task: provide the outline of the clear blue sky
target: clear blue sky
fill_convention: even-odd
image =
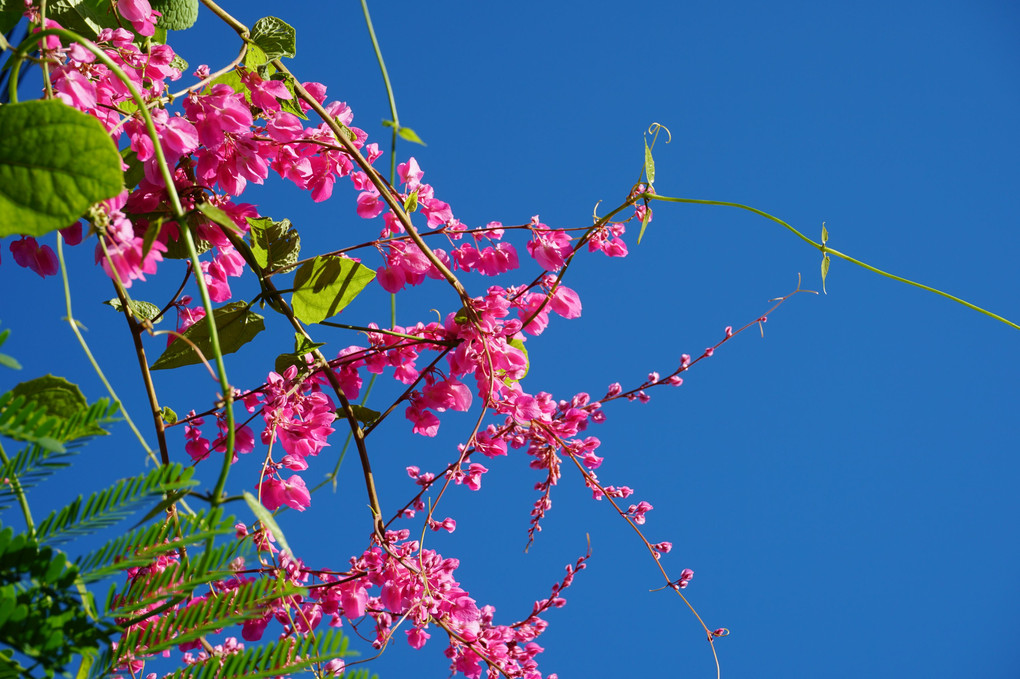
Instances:
[[[429,143],[426,149],[404,144],[397,155],[415,155],[440,195],[466,224],[523,223],[536,213],[551,226],[584,226],[598,200],[618,204],[641,170],[642,133],[653,120],[670,127],[674,142],[656,147],[656,187],[661,194],[741,202],[773,213],[816,238],[825,220],[832,247],[885,269],[941,288],[1015,320],[1020,319],[1020,232],[1015,199],[1020,179],[1020,11],[1010,2],[706,3],[647,2],[519,3],[393,1],[371,6],[402,119]],[[603,441],[602,481],[629,485],[655,506],[645,527],[649,538],[674,542],[667,566],[697,572],[687,593],[710,627],[729,627],[733,634],[717,642],[724,678],[1020,676],[1018,542],[1020,332],[940,298],[834,260],[825,296],[798,296],[769,318],[764,339],[749,331],[692,371],[680,390],[658,390],[649,404],[614,404],[596,433]],[[659,591],[655,568],[625,524],[566,473],[537,544],[523,555],[535,476],[518,454],[492,463],[481,494],[453,493],[443,511],[458,519],[458,531],[430,543],[462,561],[462,583],[506,621],[520,619],[591,541],[594,554],[542,638],[541,669],[564,678],[623,672],[639,676],[714,677],[713,659],[696,621],[675,597]],[[581,319],[557,322],[529,345],[532,366],[526,386],[565,398],[580,390],[600,395],[611,381],[635,386],[652,370],[668,373],[684,352],[695,354],[762,312],[803,274],[806,287],[820,289],[818,254],[775,224],[729,208],[659,205],[643,242],[624,260],[584,258],[567,276],[585,304]],[[292,68],[302,79],[323,81],[355,110],[355,123],[384,143],[385,93],[357,3],[224,3],[247,24],[270,13],[297,27],[299,52]],[[5,245],[0,280],[7,292],[0,317],[15,332],[3,350],[23,360],[26,378],[50,370],[81,382],[92,398],[103,395],[63,327],[58,283],[13,267]],[[316,495],[311,512],[283,517],[289,542],[320,565],[340,565],[362,548],[371,526],[353,456],[336,496]],[[307,252],[347,244],[370,230],[353,212],[348,188],[318,207],[275,183],[244,196],[274,218],[289,217],[302,230]],[[127,336],[96,301],[114,296],[90,264],[91,244],[75,253],[76,311],[127,398],[141,397]],[[437,471],[470,425],[465,417],[449,422],[436,442],[412,437],[398,418],[373,445],[384,507],[407,497],[406,464]],[[219,65],[237,53],[231,32],[203,10],[199,30],[170,41],[191,64]],[[438,634],[422,652],[398,644],[372,665],[382,678],[445,675]],[[125,436],[122,447],[100,442],[86,450],[100,473],[135,473],[141,464]],[[209,404],[214,390],[191,403],[196,374],[158,377],[169,404],[180,411]],[[360,300],[344,314],[351,323],[386,322],[389,302],[381,296]],[[398,311],[398,323],[417,321],[417,308],[455,303],[437,283],[438,300],[412,296]],[[235,384],[258,384],[266,374],[239,355],[227,363]],[[270,356],[291,335],[277,322],[278,334],[257,344]]]

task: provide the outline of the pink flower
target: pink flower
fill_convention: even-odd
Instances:
[[[431,635],[420,628],[416,627],[406,631],[408,641],[411,646],[416,649],[422,648]]]
[[[138,33],[143,36],[153,36],[155,32],[155,28],[154,23],[155,17],[162,16],[160,12],[152,10],[151,6],[147,0],[119,0],[117,7],[121,16],[129,21]]]
[[[536,226],[532,230],[533,238],[527,245],[527,249],[530,255],[547,271],[555,271],[564,265],[566,257],[572,252],[571,241],[568,235],[560,231],[551,231],[544,225],[536,222]]]
[[[20,240],[12,242],[9,247],[15,261],[18,265],[32,270],[42,277],[56,274],[59,269],[57,257],[51,248],[47,245],[40,246],[34,237],[23,236]]]
[[[259,491],[262,504],[270,511],[274,511],[283,505],[302,511],[310,506],[310,494],[302,478],[293,474],[288,480],[284,481],[269,476],[256,486]]]

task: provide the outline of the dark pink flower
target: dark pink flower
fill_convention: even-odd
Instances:
[[[32,270],[42,277],[56,274],[59,269],[57,257],[51,248],[47,245],[40,246],[34,237],[24,236],[22,238],[11,243],[9,247],[15,261],[18,265]]]

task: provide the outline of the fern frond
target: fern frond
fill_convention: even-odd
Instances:
[[[318,664],[347,655],[348,640],[339,629],[333,628],[321,633],[308,635],[300,640],[290,637],[259,647],[249,648],[240,653],[222,657],[212,657],[179,670],[167,679],[232,679],[236,678],[253,679],[276,677],[306,670]],[[368,679],[368,670],[360,670],[356,673],[348,672],[343,677]]]
[[[218,508],[209,512],[203,511],[193,515],[179,515],[180,534],[176,524],[166,521],[132,530],[124,535],[109,541],[101,547],[78,561],[77,565],[86,583],[94,582],[118,573],[127,568],[145,566],[159,556],[178,549],[234,532],[232,515],[224,518],[222,510]]]
[[[48,415],[45,409],[35,402],[22,395],[15,396],[11,391],[0,395],[0,435],[16,440],[36,444],[52,452],[64,452],[64,447],[58,438],[50,435],[58,423],[58,418]]]
[[[55,511],[38,525],[37,537],[40,542],[55,544],[64,542],[114,524],[133,513],[139,504],[153,496],[197,485],[191,479],[193,468],[184,469],[181,465],[176,464],[152,469],[149,473],[121,480],[104,490],[93,494],[83,504],[81,496],[61,510]]]
[[[125,618],[138,611],[162,604],[171,599],[182,599],[190,595],[200,586],[228,578],[234,574],[229,565],[237,556],[241,548],[241,542],[232,542],[204,552],[185,561],[174,563],[159,572],[136,578],[116,597],[117,607],[111,610],[111,615],[120,618]]]
[[[77,446],[96,436],[104,435],[108,433],[103,427],[121,420],[116,416],[120,409],[120,403],[102,397],[86,408],[65,419],[61,419],[51,435],[63,443],[74,442]]]
[[[33,445],[20,451],[8,462],[0,465],[0,479],[10,479],[17,478],[23,491],[34,486],[58,469],[69,465],[62,460],[74,454],[69,451],[55,452],[38,445]],[[0,485],[0,511],[4,510],[12,504],[16,497],[13,484],[8,483]]]
[[[134,654],[155,654],[250,619],[261,617],[266,614],[266,609],[276,601],[301,594],[306,590],[290,583],[269,578],[243,583],[235,589],[212,593],[203,598],[195,599],[188,605],[177,610],[168,612],[153,623],[129,629],[118,644],[119,648]],[[122,656],[116,659],[116,665],[130,658]]]

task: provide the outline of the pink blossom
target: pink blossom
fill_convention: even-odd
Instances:
[[[20,266],[31,269],[41,277],[57,274],[59,268],[59,264],[56,256],[52,249],[47,245],[40,246],[34,237],[24,236],[20,240],[11,242],[9,247],[16,263]]]
[[[543,224],[536,224],[532,231],[532,238],[527,245],[527,249],[530,255],[547,271],[555,271],[564,265],[566,257],[572,252],[571,241],[568,235],[560,231],[551,231]]]
[[[310,494],[302,478],[298,475],[293,475],[285,481],[272,477],[268,477],[255,487],[259,490],[259,496],[262,503],[268,510],[273,511],[284,505],[303,512],[310,504]]]
[[[118,11],[122,17],[128,20],[139,34],[143,36],[153,36],[155,32],[154,22],[156,17],[161,16],[160,12],[152,10],[151,6],[147,0],[119,0],[117,4]]]

